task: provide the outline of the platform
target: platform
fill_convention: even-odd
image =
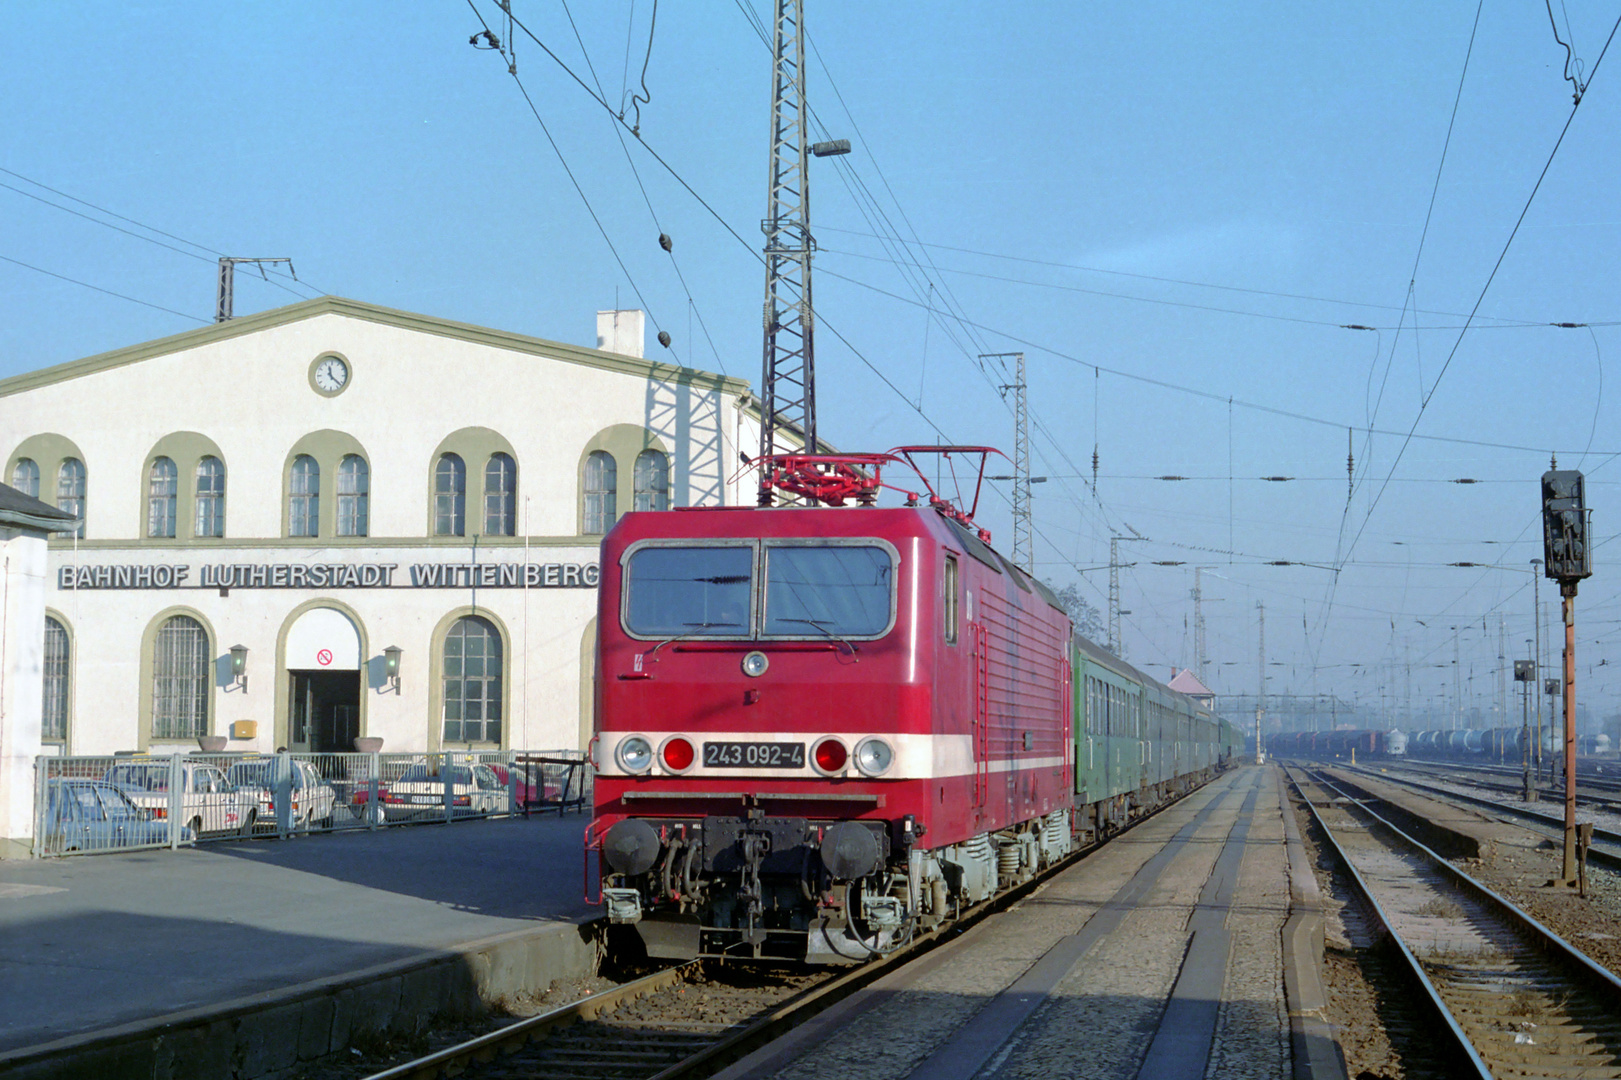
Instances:
[[[239,1003],[262,1012],[299,1001],[300,987],[341,1010],[343,991],[363,972],[368,979],[421,984],[450,1001],[471,992],[520,993],[523,983],[584,975],[595,950],[578,928],[598,912],[582,900],[582,816],[501,819],[264,841],[210,844],[188,849],[0,864],[0,1072],[17,1063],[21,1049],[95,1039],[114,1028],[136,1033],[145,1024],[210,1022]],[[401,988],[392,1009],[419,1010],[409,990]],[[302,1035],[313,1057],[319,1031]]]

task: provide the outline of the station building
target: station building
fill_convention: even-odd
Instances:
[[[202,737],[224,737],[227,750],[349,751],[357,738],[381,738],[383,751],[584,748],[590,730],[599,538],[622,513],[752,501],[753,489],[737,462],[759,446],[758,406],[744,381],[643,359],[641,312],[599,312],[597,349],[548,341],[327,296],[0,381],[0,478],[82,524],[43,543],[44,632],[38,656],[43,689],[37,733],[11,738],[11,754],[196,750]]]

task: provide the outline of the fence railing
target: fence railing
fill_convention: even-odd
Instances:
[[[105,756],[42,756],[36,759],[34,855],[47,856],[181,846],[204,841],[280,837],[320,831],[372,830],[395,825],[449,822],[500,815],[584,809],[590,800],[591,769],[579,751],[507,751],[418,753],[136,754]]]

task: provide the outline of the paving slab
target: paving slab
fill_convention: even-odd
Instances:
[[[549,924],[569,925],[591,920],[599,910],[583,901],[581,862],[583,817],[501,819],[272,840],[210,844],[193,848],[34,861],[0,861],[0,1052],[265,993],[388,963],[453,951],[460,945]]]

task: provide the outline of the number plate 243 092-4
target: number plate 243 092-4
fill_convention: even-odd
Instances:
[[[806,763],[805,743],[719,741],[705,741],[703,745],[703,765],[707,767],[738,768],[777,768],[792,769],[803,768]]]

